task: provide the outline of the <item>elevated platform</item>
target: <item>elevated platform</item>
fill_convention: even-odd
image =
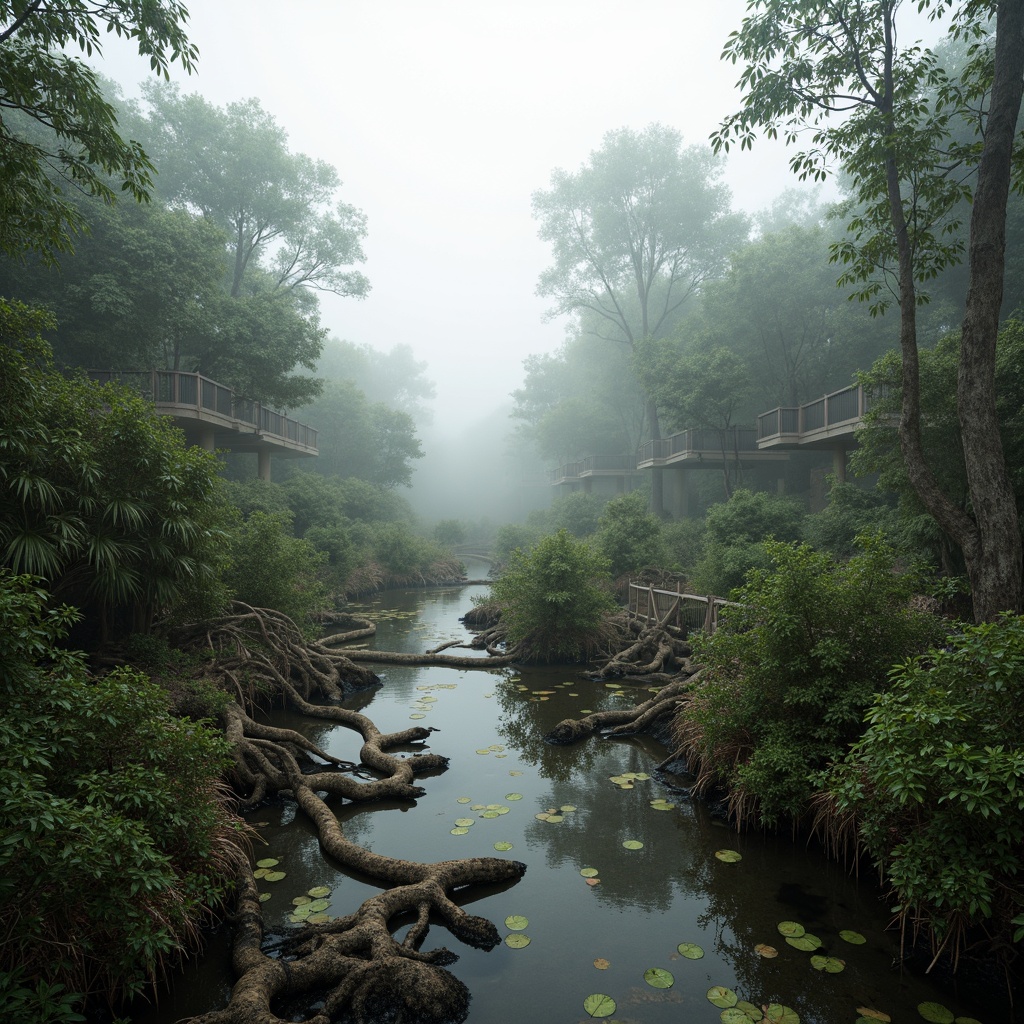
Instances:
[[[236,396],[232,390],[197,373],[161,370],[145,371],[120,371],[90,370],[88,377],[101,383],[116,382],[125,385],[154,403],[157,412],[170,417],[191,443],[210,451],[222,449],[234,452],[256,452],[261,479],[270,479],[270,456],[290,458],[316,457],[318,453],[316,430],[258,402]]]
[[[854,432],[863,424],[864,415],[871,406],[871,396],[860,386],[850,386],[798,407],[780,407],[759,416],[757,426],[757,444],[760,449],[794,450],[803,449],[834,449],[838,443],[847,442],[852,448]]]

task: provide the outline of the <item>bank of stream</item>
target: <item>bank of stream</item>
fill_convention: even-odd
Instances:
[[[471,992],[470,1024],[589,1020],[584,1004],[590,995],[604,994],[615,1002],[613,1020],[652,1024],[719,1021],[722,1010],[707,999],[708,989],[719,985],[757,1006],[778,1003],[792,1008],[806,1024],[857,1021],[859,1007],[880,1011],[898,1022],[919,1021],[918,1004],[939,1002],[958,1016],[984,1019],[984,1011],[954,989],[900,967],[899,936],[886,930],[890,914],[874,888],[812,850],[782,838],[735,834],[685,795],[686,777],[650,777],[666,751],[652,739],[583,742],[570,747],[548,745],[542,738],[560,720],[645,699],[647,691],[586,681],[572,668],[471,670],[385,666],[383,688],[358,694],[347,702],[389,732],[417,723],[435,727],[428,749],[452,759],[448,771],[420,779],[427,793],[417,801],[340,806],[338,815],[347,837],[379,853],[429,862],[464,856],[509,856],[528,865],[524,879],[500,888],[465,891],[462,903],[495,922],[503,936],[525,936],[487,952],[465,947],[437,925],[423,947],[449,946],[461,959],[450,969]],[[248,814],[263,840],[254,856],[275,858],[284,878],[266,884],[265,921],[270,932],[288,931],[294,900],[319,886],[329,890],[327,915],[350,913],[379,888],[324,859],[311,826],[292,803],[275,801]],[[483,586],[386,592],[363,607],[379,626],[372,645],[384,650],[420,652],[465,635],[459,620]],[[178,976],[159,1006],[132,1015],[137,1024],[164,1024],[224,1005],[232,982],[226,926],[200,962]],[[361,740],[348,730],[288,712],[276,712],[273,723],[298,730],[338,758],[355,757]],[[818,950],[796,949],[778,929],[791,921],[822,941]],[[844,961],[838,973],[814,969],[812,955]],[[760,943],[778,950],[774,957],[757,951]]]

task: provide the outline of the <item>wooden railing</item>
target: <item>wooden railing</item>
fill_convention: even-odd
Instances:
[[[697,455],[708,455],[720,458],[724,446],[726,457],[735,452],[752,452],[757,450],[757,437],[753,428],[731,428],[724,432],[724,445],[722,432],[708,428],[690,428],[667,437],[645,442],[638,448],[637,463],[647,463],[671,460],[678,456]]]
[[[736,604],[720,598],[659,589],[649,585],[629,582],[628,591],[628,610],[638,617],[644,618],[646,623],[651,624],[665,620],[683,630],[686,634],[700,630],[708,634],[713,633],[717,627],[720,608]]]
[[[231,389],[196,373],[165,370],[141,371],[93,371],[88,371],[89,378],[102,383],[117,382],[129,387],[154,403],[160,411],[181,415],[194,411],[199,419],[203,413],[214,413],[224,418],[230,426],[246,425],[263,434],[293,442],[315,450],[318,442],[318,431],[256,401],[236,396]]]
[[[780,407],[760,415],[757,422],[757,442],[789,435],[797,438],[843,426],[854,426],[871,407],[873,396],[860,385],[853,385],[797,407]]]

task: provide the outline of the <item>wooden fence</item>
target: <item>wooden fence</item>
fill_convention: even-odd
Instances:
[[[643,618],[649,624],[665,620],[688,633],[701,630],[709,634],[713,633],[717,626],[720,608],[736,603],[712,596],[701,596],[682,592],[659,589],[649,585],[630,582],[628,590],[628,610],[635,615]]]

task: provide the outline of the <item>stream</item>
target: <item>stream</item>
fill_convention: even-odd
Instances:
[[[609,1020],[632,1024],[716,1024],[724,1011],[706,998],[711,986],[724,986],[755,1005],[778,1003],[791,1007],[805,1024],[854,1024],[861,1006],[881,1011],[897,1022],[919,1021],[918,1003],[939,1002],[959,1017],[986,1019],[978,1003],[931,979],[899,969],[899,934],[885,930],[890,916],[869,879],[858,880],[815,850],[783,838],[734,833],[679,790],[688,780],[649,777],[666,751],[654,739],[590,740],[571,747],[550,747],[541,738],[561,719],[646,699],[648,691],[584,681],[575,667],[471,670],[382,666],[383,687],[353,696],[346,705],[367,713],[384,732],[418,723],[435,727],[428,749],[452,759],[448,771],[419,779],[427,794],[414,803],[346,804],[338,812],[347,836],[376,852],[425,862],[464,856],[508,856],[527,863],[526,876],[514,886],[466,893],[460,901],[494,922],[503,936],[527,936],[486,952],[465,947],[441,927],[433,927],[423,948],[446,945],[460,956],[451,970],[471,991],[469,1024],[574,1022],[591,1020],[583,1004],[590,995],[608,995]],[[328,915],[350,912],[378,888],[324,860],[310,826],[292,805],[274,803],[249,814],[264,840],[253,856],[277,858],[285,878],[260,887],[272,894],[263,905],[268,931],[288,930],[293,899],[320,885],[330,889]],[[376,648],[418,652],[467,635],[459,620],[484,586],[387,592],[355,609],[378,621]],[[166,1024],[225,1004],[231,985],[228,928],[220,928],[204,956],[175,977],[159,1005],[132,1013],[135,1024]],[[274,712],[273,723],[299,730],[331,753],[349,759],[357,756],[359,737],[345,729],[287,712]],[[822,942],[813,952],[792,947],[778,929],[780,922],[794,922]],[[813,968],[811,955],[844,961],[837,974]],[[513,931],[504,921],[515,914],[528,922]],[[761,956],[759,943],[775,948],[777,956]],[[840,937],[845,929],[864,939],[855,943]],[[1008,1019],[989,1007],[986,1020]],[[998,980],[992,1006],[1001,1003]]]

